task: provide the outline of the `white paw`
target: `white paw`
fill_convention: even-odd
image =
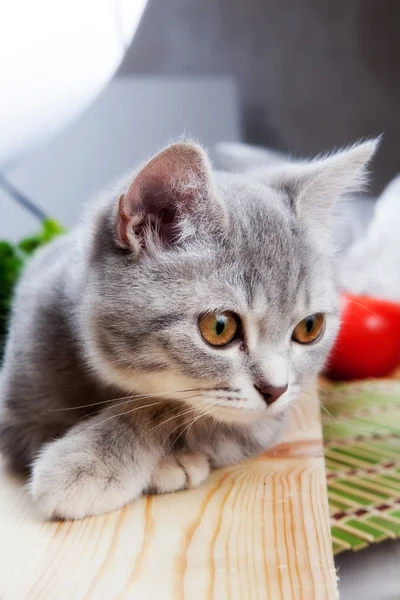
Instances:
[[[53,519],[76,520],[89,516],[102,514],[120,508],[135,498],[142,494],[143,488],[137,485],[134,477],[128,477],[104,461],[97,458],[90,453],[68,447],[65,438],[47,445],[33,465],[30,490],[39,513],[42,518],[47,520]]]
[[[157,493],[168,493],[191,488],[196,487],[206,480],[210,472],[210,466],[207,457],[201,453],[193,453],[179,452],[169,456],[162,460],[153,474],[150,485],[151,489]]]
[[[210,472],[210,465],[206,455],[199,453],[188,453],[182,452],[177,455],[178,462],[185,471],[187,479],[187,487],[190,488],[197,487],[206,480]]]

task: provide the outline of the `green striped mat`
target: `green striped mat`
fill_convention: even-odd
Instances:
[[[381,380],[321,386],[320,395],[323,409],[322,414],[329,503],[334,555],[346,550],[358,550],[388,538],[400,538],[400,380]]]

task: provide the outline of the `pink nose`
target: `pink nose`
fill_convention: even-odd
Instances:
[[[265,401],[268,406],[272,404],[282,396],[288,389],[288,385],[279,387],[271,386],[264,378],[260,378],[255,382],[254,386],[257,390],[263,397]]]

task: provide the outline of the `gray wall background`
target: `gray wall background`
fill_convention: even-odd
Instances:
[[[242,111],[243,130],[248,141],[276,146],[304,156],[354,141],[360,137],[384,133],[384,141],[376,162],[375,191],[400,170],[399,138],[400,134],[400,0],[150,0],[139,29],[119,72],[126,74],[188,75],[221,74],[233,75],[238,81]]]
[[[73,225],[82,213],[82,205],[170,142],[186,132],[210,149],[222,139],[237,141],[240,137],[236,90],[231,79],[219,77],[174,78],[120,77],[115,78],[90,107],[86,111],[46,145],[25,156],[5,172],[7,179],[47,214],[57,219],[66,227]],[[38,226],[37,220],[10,197],[0,186],[0,238],[16,240],[37,230]]]

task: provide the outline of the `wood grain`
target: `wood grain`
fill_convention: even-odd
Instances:
[[[266,455],[236,466],[214,472],[209,481],[198,489],[164,496],[143,498],[124,509],[104,516],[71,523],[40,523],[26,492],[21,482],[0,471],[0,598],[6,600],[151,600],[332,600],[337,598],[336,577],[332,555],[318,402],[307,393],[292,416],[291,424],[282,442]]]

